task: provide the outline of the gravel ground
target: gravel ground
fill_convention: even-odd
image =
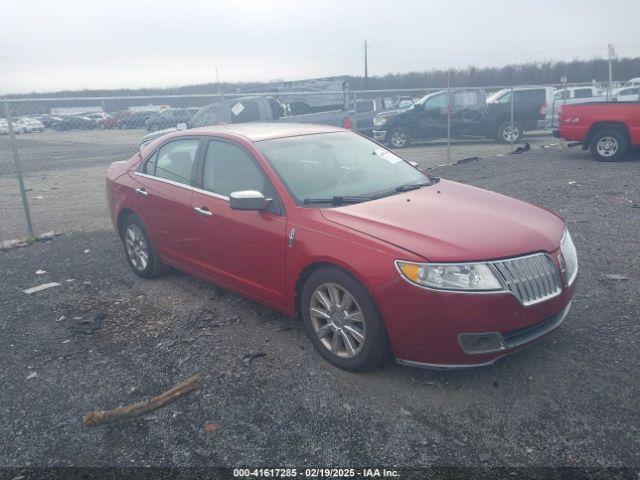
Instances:
[[[136,152],[139,139],[148,132],[142,129],[124,130],[98,130],[59,132],[48,129],[44,132],[17,136],[17,145],[21,159],[35,233],[39,234],[52,230],[59,232],[83,230],[87,231],[105,229],[109,224],[105,208],[104,177],[107,167],[111,162],[128,158]],[[26,224],[8,136],[0,136],[0,241],[23,237],[27,234]],[[453,140],[451,147],[451,161],[476,156],[492,156],[503,155],[512,150],[510,145],[497,144],[490,140],[477,140],[469,141]],[[408,159],[418,161],[429,166],[448,163],[446,142],[439,140],[415,145],[399,151]],[[559,141],[542,132],[534,132],[526,138],[534,148],[539,145],[555,143]]]
[[[0,424],[0,466],[240,466],[458,465],[517,466],[640,466],[639,384],[640,336],[640,253],[638,247],[640,216],[640,160],[605,165],[592,161],[585,152],[553,148],[433,169],[434,174],[508,194],[559,211],[567,220],[579,252],[581,268],[577,293],[571,312],[557,332],[528,349],[485,368],[465,371],[433,372],[388,364],[372,374],[351,374],[325,364],[306,339],[301,324],[240,297],[175,272],[150,282],[139,279],[128,269],[117,236],[109,230],[70,233],[46,243],[0,253],[0,385]],[[204,376],[200,390],[146,416],[106,426],[85,427],[81,416],[91,410],[113,408],[155,395],[197,372]],[[20,290],[51,281],[62,285],[28,296]],[[606,274],[623,275],[624,280],[610,280]]]

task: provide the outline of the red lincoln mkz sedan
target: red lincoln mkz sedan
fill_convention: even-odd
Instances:
[[[128,160],[112,163],[106,176],[110,216],[123,241],[127,258],[136,275],[153,278],[170,266],[237,292],[289,315],[301,317],[309,337],[323,358],[349,371],[375,368],[391,354],[401,363],[416,366],[448,368],[487,365],[556,329],[568,314],[578,268],[576,250],[562,218],[544,209],[489,191],[428,176],[386,148],[353,132],[327,126],[253,123],[221,126],[171,133],[157,139]]]

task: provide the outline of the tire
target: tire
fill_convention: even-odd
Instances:
[[[511,131],[511,121],[500,123],[497,129],[495,138],[498,143],[509,144],[511,143],[511,139],[510,135]],[[514,122],[513,125],[513,132],[514,134],[513,143],[517,143],[521,140],[522,136],[522,130],[519,124]]]
[[[166,267],[161,261],[157,254],[152,241],[144,224],[138,215],[132,214],[126,218],[123,223],[121,236],[127,260],[134,272],[139,276],[146,279],[154,278],[162,274],[166,271]],[[142,253],[146,252],[146,263]]]
[[[361,283],[344,271],[336,267],[321,267],[310,275],[303,287],[301,297],[301,315],[306,332],[314,346],[327,361],[340,368],[351,371],[365,371],[374,369],[379,366],[389,357],[390,349],[386,329],[378,311],[369,293]],[[347,293],[351,296],[350,300],[345,301]],[[348,302],[347,309],[341,307]],[[326,318],[327,313],[332,317]]]
[[[405,128],[401,127],[396,127],[389,132],[388,137],[388,143],[391,147],[396,148],[403,148],[407,146],[410,142],[410,137],[408,132]]]
[[[626,153],[628,149],[629,143],[625,134],[619,130],[613,129],[607,129],[596,133],[592,139],[590,145],[590,150],[594,159],[601,162],[610,162],[619,161]]]

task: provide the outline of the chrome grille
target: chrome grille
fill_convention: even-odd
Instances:
[[[545,254],[536,254],[527,256],[490,262],[502,282],[519,300],[524,305],[529,305],[546,300],[559,294],[562,286],[558,271],[551,258]]]

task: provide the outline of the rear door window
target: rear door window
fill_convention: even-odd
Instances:
[[[259,121],[260,119],[260,113],[258,103],[253,100],[243,100],[231,104],[231,115],[232,123],[243,123]]]
[[[574,97],[577,98],[585,98],[592,97],[593,93],[591,89],[590,88],[587,88],[583,89],[575,89],[574,92]]]
[[[192,173],[198,147],[199,143],[199,139],[186,139],[182,140],[175,140],[164,145],[146,161],[143,170],[145,174],[187,185],[192,185]]]

